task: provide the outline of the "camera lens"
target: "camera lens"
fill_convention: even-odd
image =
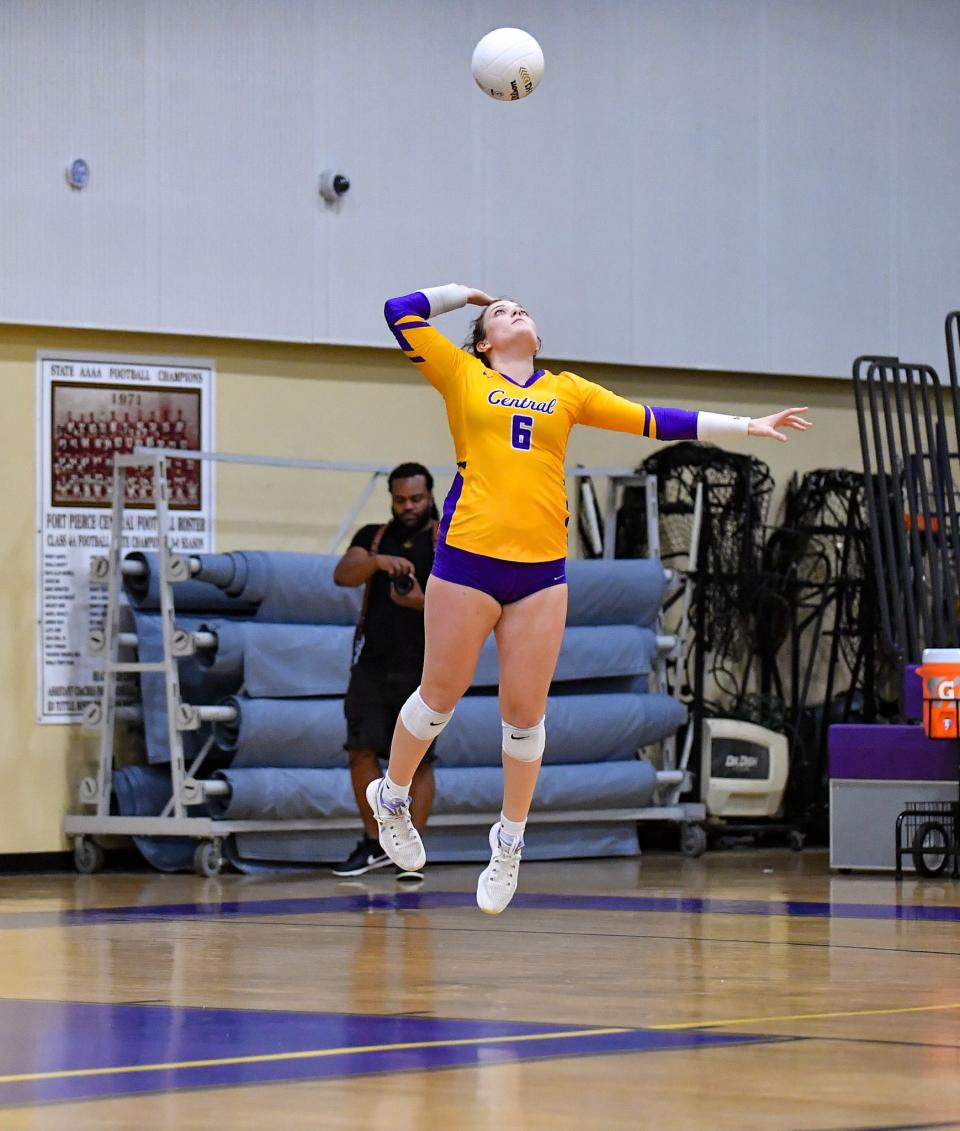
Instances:
[[[411,592],[414,586],[414,580],[412,576],[408,574],[400,574],[392,578],[392,585],[395,591],[398,595],[403,596]]]

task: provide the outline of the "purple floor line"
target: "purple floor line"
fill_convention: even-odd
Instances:
[[[145,921],[156,919],[195,919],[442,909],[475,906],[474,892],[397,892],[295,899],[260,900],[83,909],[54,912],[16,913],[0,916],[0,926],[8,928],[93,925],[99,923]],[[809,901],[706,899],[686,897],[627,896],[589,896],[537,893],[517,893],[510,910],[541,909],[562,911],[679,913],[930,922],[960,922],[960,907],[919,905],[813,902]]]

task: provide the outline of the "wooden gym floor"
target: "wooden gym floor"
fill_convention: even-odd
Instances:
[[[485,917],[473,905],[477,866],[437,866],[414,891],[383,871],[350,883],[317,872],[284,878],[162,876],[151,873],[0,878],[0,1128],[17,1130],[374,1128],[392,1131],[633,1128],[791,1129],[960,1127],[960,884],[829,874],[824,852],[740,851],[710,853],[698,860],[653,853],[640,859],[523,865],[516,903],[499,918]]]

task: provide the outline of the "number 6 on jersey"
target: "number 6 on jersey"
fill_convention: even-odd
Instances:
[[[534,424],[534,418],[528,415],[514,414],[512,418],[512,428],[511,443],[513,448],[524,451],[529,451],[532,446],[532,432]]]

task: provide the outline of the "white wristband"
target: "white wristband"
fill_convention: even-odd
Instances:
[[[461,285],[452,283],[442,286],[422,289],[421,293],[425,294],[430,306],[430,316],[432,317],[464,307],[467,302],[467,289]]]
[[[735,416],[699,411],[697,415],[697,439],[729,438],[747,435],[750,421],[750,417]]]

